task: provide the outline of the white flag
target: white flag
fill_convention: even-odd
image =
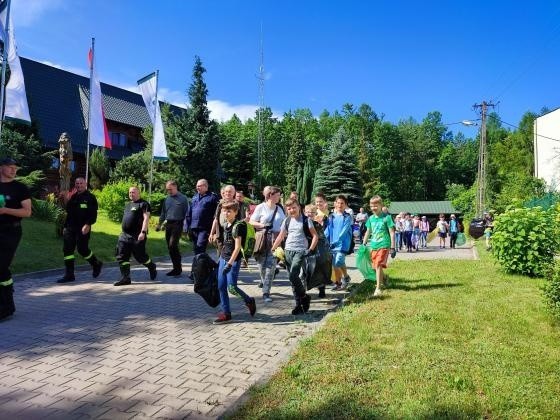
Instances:
[[[17,48],[11,15],[6,23],[9,5],[7,1],[3,1],[0,7],[0,36],[5,45],[7,44],[7,61],[10,71],[10,76],[5,88],[5,100],[4,117],[22,122],[31,123],[25,88],[24,79],[19,57],[17,53]]]
[[[141,79],[137,82],[146,107],[153,126],[153,157],[156,159],[168,159],[163,126],[161,116],[161,112],[158,99],[157,101],[157,73],[155,72]]]
[[[95,61],[93,49],[89,49],[88,57],[90,68],[90,90],[88,136],[88,140],[91,144],[111,149],[111,144],[104,116],[104,113],[102,105],[102,97],[101,93],[100,82],[95,69]]]

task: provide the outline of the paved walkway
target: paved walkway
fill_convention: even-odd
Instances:
[[[185,275],[176,279],[163,275],[170,267],[168,262],[158,263],[159,278],[154,282],[149,281],[147,269],[133,266],[131,286],[117,288],[111,285],[119,276],[117,267],[105,268],[99,279],[93,280],[89,271],[78,273],[76,282],[63,285],[54,283],[61,273],[48,273],[40,279],[32,276],[16,280],[15,295],[17,311],[13,318],[0,323],[0,419],[69,419],[216,418],[232,405],[252,385],[267,378],[286,359],[297,342],[314,331],[327,313],[339,303],[344,292],[327,292],[327,299],[318,299],[316,290],[311,292],[313,298],[309,315],[295,317],[289,314],[292,306],[291,289],[283,271],[276,281],[273,290],[273,303],[263,305],[254,264],[241,272],[240,286],[251,295],[257,297],[257,315],[252,319],[240,299],[232,298],[233,323],[218,326],[211,324],[218,310],[209,307],[194,292]],[[362,277],[354,270],[350,273],[357,281]],[[190,258],[184,258],[185,268],[189,269]]]
[[[478,259],[478,255],[471,239],[467,240],[466,244],[462,246],[458,246],[453,249],[449,248],[449,238],[446,239],[446,248],[439,248],[439,238],[437,237],[428,243],[428,248],[421,248],[417,251],[409,252],[404,248],[398,253],[396,258],[404,260],[420,260],[443,259]]]
[[[132,267],[133,285],[118,288],[111,285],[119,276],[117,267],[105,268],[99,279],[93,280],[89,271],[78,273],[76,282],[64,285],[54,283],[62,274],[49,272],[42,276],[29,276],[16,280],[16,315],[11,319],[0,323],[0,419],[70,419],[215,418],[231,407],[250,386],[269,377],[289,355],[301,338],[308,336],[319,326],[325,315],[339,303],[344,293],[327,292],[327,299],[317,299],[317,291],[312,291],[311,311],[305,316],[294,317],[290,313],[293,304],[288,280],[283,270],[274,283],[272,304],[262,304],[255,265],[241,271],[240,286],[252,296],[257,297],[257,315],[252,319],[240,299],[232,298],[233,324],[216,326],[211,323],[217,311],[207,306],[184,276],[169,279],[163,274],[170,269],[169,262],[158,263],[159,280],[151,282],[144,267]],[[400,252],[395,260],[418,259],[472,259],[477,257],[471,244],[455,249],[440,249],[436,241],[427,248],[413,253]],[[354,281],[362,281],[358,271],[350,270]],[[185,267],[188,271],[191,258],[184,258]],[[354,266],[354,257],[348,257],[349,266]]]

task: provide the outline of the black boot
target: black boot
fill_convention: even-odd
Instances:
[[[318,298],[326,298],[325,286],[321,286],[320,288],[319,286],[319,291]]]
[[[86,260],[89,262],[92,267],[92,277],[95,278],[99,277],[103,265],[102,261],[98,260],[95,255],[91,254],[93,255],[88,259]]]
[[[310,295],[308,295],[306,294],[305,296],[301,298],[301,305],[303,309],[304,313],[306,313],[309,311],[311,299]]]
[[[156,264],[151,261],[148,263],[144,264],[148,269],[149,270],[150,280],[155,280],[157,276],[157,273]]]
[[[291,310],[292,315],[295,315],[304,314],[304,310],[302,305],[301,298],[297,297],[295,298],[296,304],[296,305],[292,311]]]
[[[115,285],[113,286],[120,286],[129,285],[131,284],[130,273],[130,265],[128,262],[125,264],[120,264],[119,268],[120,268],[121,275],[121,279],[113,284]]]
[[[66,259],[64,260],[65,268],[65,273],[63,277],[61,279],[57,280],[57,283],[64,283],[71,282],[75,280],[74,269],[75,262],[74,258],[70,258],[72,259]]]

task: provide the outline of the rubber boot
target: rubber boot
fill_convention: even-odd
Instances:
[[[131,284],[130,271],[130,265],[128,262],[125,264],[120,264],[119,268],[120,268],[121,275],[121,279],[113,284],[115,285],[113,286],[120,286],[129,285]]]
[[[61,279],[57,280],[57,283],[64,283],[71,282],[75,280],[74,268],[75,264],[75,260],[76,259],[73,258],[69,259],[65,259],[64,261],[65,269],[65,273],[63,277]]]
[[[99,277],[103,265],[102,261],[98,260],[95,255],[91,254],[93,255],[88,259],[86,260],[89,262],[92,267],[92,277],[95,278]]]
[[[156,265],[154,262],[150,261],[149,263],[144,264],[147,269],[148,267],[150,278],[151,281],[155,280],[157,276],[157,272]]]

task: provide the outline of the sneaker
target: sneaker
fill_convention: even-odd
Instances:
[[[249,310],[250,315],[253,316],[255,315],[256,311],[256,302],[254,298],[250,298],[250,301],[246,303],[246,305]]]
[[[331,288],[332,291],[337,291],[341,289],[341,284],[338,282],[336,282]]]
[[[167,275],[165,276],[176,277],[181,276],[182,270],[174,269],[165,274]]]
[[[306,313],[309,311],[311,301],[311,297],[309,295],[305,295],[302,299],[301,297],[301,305],[305,314]]]
[[[319,291],[318,298],[326,298],[326,295],[325,288],[321,288]]]
[[[129,285],[131,284],[131,280],[130,277],[123,277],[118,281],[114,283],[114,286],[120,286]]]
[[[270,296],[269,294],[263,294],[263,301],[266,303],[271,303],[273,300]]]
[[[225,313],[221,312],[217,315],[219,316],[213,321],[213,324],[217,325],[219,324],[223,324],[231,322],[232,318],[231,317],[231,313]]]
[[[381,297],[382,293],[381,289],[377,288],[376,288],[373,295],[375,297]]]
[[[351,280],[350,276],[347,275],[343,277],[340,288],[341,289],[343,290],[346,289],[351,281]]]
[[[75,277],[72,275],[73,276],[68,276],[66,275],[60,279],[57,280],[57,283],[66,283],[75,281]]]
[[[149,268],[149,276],[152,281],[156,279],[157,275],[157,270],[155,264]]]
[[[291,312],[292,315],[296,315],[303,314],[305,313],[303,308],[302,305],[296,305],[292,311]]]
[[[97,260],[97,263],[93,265],[92,270],[92,277],[95,278],[99,277],[103,264],[103,262],[99,260]]]

